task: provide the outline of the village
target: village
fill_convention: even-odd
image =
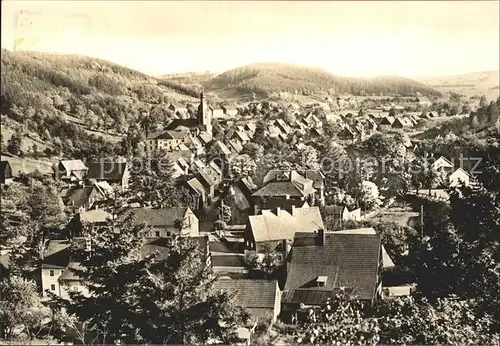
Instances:
[[[411,296],[415,283],[396,280],[386,273],[396,272],[399,260],[394,258],[394,249],[387,250],[380,230],[362,224],[383,220],[421,229],[424,210],[419,206],[411,208],[404,201],[409,198],[448,201],[447,188],[476,184],[470,159],[430,155],[425,158],[427,167],[439,182],[439,187],[428,174],[419,180],[417,170],[396,187],[388,188],[361,177],[360,190],[354,201],[335,197],[335,175],[322,164],[321,157],[301,156],[301,162],[288,163],[285,155],[267,157],[267,149],[262,150],[262,142],[285,143],[291,151],[300,154],[310,152],[315,142],[329,141],[341,147],[363,143],[372,136],[404,137],[401,148],[406,152],[417,153],[420,142],[416,137],[430,121],[451,116],[468,118],[469,114],[452,115],[428,110],[431,102],[417,96],[402,104],[419,104],[423,110],[410,112],[390,99],[375,110],[349,107],[349,95],[331,100],[336,106],[333,112],[325,101],[303,106],[292,102],[253,101],[232,108],[222,105],[210,105],[201,91],[198,106],[168,106],[173,115],[170,123],[150,131],[145,127],[142,157],[90,161],[62,157],[45,178],[58,181],[60,200],[64,205],[67,221],[65,226],[44,235],[41,264],[33,275],[46,302],[57,297],[69,299],[72,291],[87,292],[74,270],[80,265],[69,250],[73,244],[85,242],[91,248],[86,229],[90,227],[106,232],[112,231],[114,224],[132,216],[134,225],[147,227],[148,231],[144,252],[158,251],[168,253],[168,239],[174,236],[188,237],[195,241],[207,264],[218,276],[216,288],[235,294],[235,300],[250,312],[251,322],[238,328],[239,338],[249,343],[258,326],[270,330],[275,323],[292,325],[315,317],[326,301],[334,298],[338,289],[353,289],[361,301],[371,304],[380,300]],[[168,174],[186,199],[186,204],[172,207],[153,204],[130,192],[133,180],[148,174],[144,165],[147,160],[168,162]],[[13,171],[8,159],[1,162],[1,189],[6,189],[31,172]],[[8,267],[9,252],[2,251],[2,266]],[[13,224],[20,215],[3,213]],[[403,251],[396,256],[406,256]]]

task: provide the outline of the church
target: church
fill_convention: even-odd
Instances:
[[[196,118],[182,119],[175,119],[163,130],[149,133],[146,140],[146,152],[150,154],[156,151],[163,150],[169,152],[179,150],[180,147],[192,144],[193,142],[206,144],[212,140],[212,112],[206,103],[204,92],[200,92],[200,103],[197,110]]]
[[[196,136],[203,135],[208,135],[212,136],[211,114],[211,110],[207,106],[203,90],[200,95],[200,103],[198,107],[197,114],[196,118],[186,119],[176,119],[171,123],[167,126],[166,130],[174,131],[185,130],[189,131],[192,135]]]

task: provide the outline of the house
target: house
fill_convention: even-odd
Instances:
[[[13,178],[12,170],[11,166],[9,162],[5,160],[1,160],[3,161],[0,161],[0,185],[7,185],[11,183]]]
[[[174,131],[185,130],[189,132],[191,136],[197,137],[201,135],[206,134],[212,137],[212,125],[211,121],[212,117],[212,111],[207,107],[204,92],[201,92],[200,97],[200,102],[196,114],[196,118],[182,119],[175,119],[169,124],[167,126],[164,130],[170,131]]]
[[[278,208],[271,210],[262,210],[262,214],[249,216],[249,220],[244,238],[246,249],[258,252],[263,252],[269,247],[281,253],[283,260],[287,255],[296,233],[301,232],[309,232],[313,233],[324,228],[323,222],[319,208],[306,206],[300,208],[292,207],[291,212]]]
[[[149,133],[146,138],[145,150],[148,155],[151,155],[156,152],[163,151],[167,151],[167,152],[175,150],[179,145],[186,142],[189,137],[189,132],[184,130],[180,130],[176,131],[171,130],[169,131],[157,131]]]
[[[384,116],[386,117],[382,118],[379,124],[379,129],[382,130],[388,130],[392,128],[392,124],[393,124],[395,120],[394,117],[390,116]]]
[[[211,150],[212,151],[218,155],[224,158],[225,158],[231,155],[231,150],[222,142],[218,140],[212,145]]]
[[[224,105],[220,105],[223,111],[223,114],[229,116],[233,117],[237,115],[239,111],[238,110],[236,107],[231,107]]]
[[[91,209],[94,205],[96,203],[104,201],[108,199],[112,196],[113,191],[108,188],[103,187],[103,183],[96,183],[90,186],[77,187],[71,186],[62,190],[61,195],[64,204],[74,213],[76,213]]]
[[[264,183],[263,186],[252,194],[252,202],[254,205],[254,213],[257,214],[259,210],[266,209],[271,209],[275,207],[282,207],[289,208],[293,205],[299,207],[306,203],[314,204],[316,199],[317,191],[314,187],[314,181],[306,178],[295,171],[282,171],[279,175],[275,175],[269,180]]]
[[[79,269],[78,260],[71,251],[72,244],[79,246],[85,246],[86,242],[84,238],[74,238],[71,240],[50,240],[45,250],[41,266],[41,272],[42,294],[45,299],[50,299],[50,293],[62,298],[69,298],[69,294],[70,290],[76,290],[88,295],[88,290],[81,284],[78,278],[71,269]]]
[[[224,200],[226,205],[231,209],[231,219],[233,224],[240,224],[244,225],[248,222],[248,218],[252,211],[251,205],[248,198],[237,184],[234,184],[226,189],[223,200]]]
[[[228,146],[232,154],[238,155],[243,149],[243,146],[241,142],[239,140],[235,139],[232,139],[228,141]]]
[[[73,217],[66,227],[66,233],[70,238],[79,237],[83,236],[83,230],[86,225],[90,225],[94,227],[101,227],[104,229],[108,227],[109,221],[113,219],[113,215],[103,210],[97,209],[80,212]]]
[[[397,117],[392,124],[391,127],[397,129],[403,129],[403,128],[407,127],[407,125],[406,121],[402,118]]]
[[[356,135],[350,128],[349,126],[345,126],[337,135],[337,137],[341,140],[353,141],[355,139]]]
[[[428,113],[427,113],[429,118],[435,118],[439,117],[439,113],[435,111],[433,111]]]
[[[220,175],[218,170],[216,170],[210,166],[205,166],[197,171],[196,177],[201,183],[205,189],[207,198],[209,203],[215,196],[216,190],[222,182],[222,176]]]
[[[169,237],[174,234],[186,236],[199,236],[199,220],[192,210],[188,207],[175,207],[173,208],[132,208],[121,215],[118,219],[122,221],[131,216],[133,216],[133,225],[145,225],[149,230],[149,237]]]
[[[443,156],[440,156],[437,160],[432,163],[432,169],[439,172],[443,171],[448,172],[454,168],[454,166],[452,162]]]
[[[86,175],[89,169],[81,160],[77,159],[78,160],[61,160],[58,165],[54,173],[56,177],[68,183],[75,183],[77,184],[82,182]]]
[[[333,298],[337,290],[343,287],[353,290],[359,300],[373,302],[380,296],[382,290],[381,277],[382,257],[381,236],[377,234],[339,234],[334,232],[330,233],[321,230],[314,234],[296,234],[288,265],[287,275],[282,300],[284,310],[294,311],[302,306],[316,307],[322,305],[327,298]]]
[[[361,220],[361,209],[359,208],[349,211],[349,210],[346,206],[330,205],[331,206],[326,206],[324,209],[325,214],[333,217],[334,220],[348,221],[351,220],[357,221]]]
[[[321,171],[317,170],[298,170],[292,172],[295,172],[306,179],[314,181],[312,187],[316,190],[315,195],[315,201],[317,201],[319,205],[324,205],[324,200],[325,176]],[[263,185],[274,180],[284,174],[291,174],[292,170],[270,170],[263,179]]]
[[[100,162],[92,162],[88,164],[89,170],[86,178],[90,180],[91,179],[98,181],[105,181],[112,186],[116,186],[122,191],[127,190],[130,176],[129,167],[127,162],[110,161],[102,161]]]
[[[228,276],[234,278],[246,278],[249,272],[247,263],[246,263],[244,254],[224,253],[217,254],[211,254],[211,258],[212,268],[214,272],[220,275]]]
[[[287,125],[283,119],[276,119],[273,123],[273,124],[282,134],[287,135],[292,131],[290,127]]]
[[[268,320],[275,323],[281,309],[281,293],[276,280],[260,280],[238,279],[219,279],[215,284],[214,290],[226,292],[233,296],[236,304],[243,307],[249,312],[251,320],[255,322],[264,320]]]
[[[453,187],[461,185],[467,186],[470,184],[471,176],[469,173],[462,168],[459,168],[449,175],[449,183],[451,187]]]

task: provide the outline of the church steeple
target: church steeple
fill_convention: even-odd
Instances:
[[[211,116],[210,111],[206,109],[204,90],[202,90],[200,94],[200,103],[198,109],[197,119],[199,125],[203,125],[205,129],[205,131],[211,134],[212,132],[211,120]]]

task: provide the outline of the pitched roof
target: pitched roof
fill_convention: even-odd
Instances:
[[[274,211],[268,210],[263,210],[261,215],[249,215],[249,226],[254,238],[256,242],[264,242],[287,239],[293,239],[297,232],[314,232],[325,227],[318,207],[306,207],[304,208],[294,208],[291,213],[285,210],[279,209]]]
[[[76,170],[88,170],[88,169],[85,165],[82,160],[78,159],[74,160],[61,160],[60,163],[64,168],[67,172],[73,171]]]
[[[296,235],[291,255],[291,263],[284,290],[313,287],[318,276],[326,276],[325,289],[334,289],[342,287],[350,287],[354,289],[359,299],[371,299],[375,298],[378,280],[381,240],[381,235],[363,234],[347,234],[325,233],[325,244],[321,246],[316,245],[318,235],[307,236],[303,234]]]
[[[243,147],[240,141],[238,140],[229,140],[228,142],[230,146],[234,149],[235,152],[240,153],[243,149]]]
[[[370,227],[371,228],[364,228],[345,230],[337,231],[334,233],[343,234],[377,234],[375,230],[374,229]],[[395,267],[394,263],[387,252],[384,246],[382,246],[382,258],[383,266],[384,268],[388,268]]]
[[[224,291],[234,295],[235,302],[239,305],[245,308],[265,308],[274,309],[276,301],[278,286],[276,280],[261,280],[239,279],[218,279],[215,284],[215,289]]]
[[[87,177],[88,179],[105,180],[121,180],[128,167],[126,162],[113,162],[105,161],[103,162],[92,162],[88,164],[89,168]]]
[[[42,263],[42,268],[47,269],[53,269],[62,268],[66,267],[69,263],[71,257],[71,253],[70,248],[73,242],[80,244],[85,242],[85,239],[74,237],[71,241],[66,239],[62,240],[54,240],[56,239],[49,240],[47,247],[44,252],[44,257]]]
[[[200,181],[196,178],[192,178],[186,182],[189,187],[200,195],[204,195],[205,193],[205,189]]]
[[[296,172],[304,178],[309,179],[313,181],[313,187],[320,190],[324,185],[324,176],[322,172],[318,170],[300,170]],[[264,184],[272,180],[281,175],[285,174],[289,174],[292,170],[270,170],[265,176],[263,180]]]
[[[79,208],[84,206],[89,200],[89,198],[94,188],[93,186],[88,187],[72,187],[63,191],[62,197],[68,198],[67,206],[74,208]]]
[[[245,258],[243,254],[224,254],[220,255],[216,254],[211,254],[211,258],[212,266],[215,267],[238,267],[236,268],[246,267],[247,265],[245,261]]]
[[[395,121],[394,117],[390,116],[385,116],[381,121],[381,125],[392,125],[394,122]]]
[[[200,177],[207,185],[211,186],[215,186],[221,183],[222,179],[218,172],[211,167],[209,165],[208,167],[204,167],[198,170],[199,179]]]
[[[315,192],[313,185],[313,181],[305,178],[295,171],[282,171],[280,175],[276,175],[261,188],[252,195],[255,196],[286,196],[303,197]]]
[[[224,143],[219,140],[214,143],[213,148],[220,154],[226,155],[230,155],[231,153],[231,152]]]

